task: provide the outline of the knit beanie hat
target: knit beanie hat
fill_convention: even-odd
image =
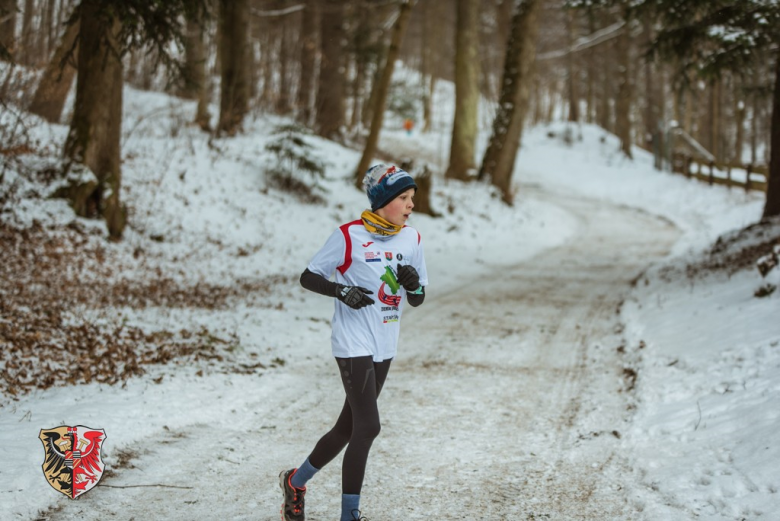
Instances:
[[[417,186],[410,174],[396,166],[380,163],[369,168],[364,177],[363,184],[371,205],[371,210],[375,211],[385,206],[401,193],[411,188],[417,189]]]

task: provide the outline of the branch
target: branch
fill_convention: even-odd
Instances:
[[[615,23],[603,29],[597,31],[589,35],[579,38],[569,47],[565,49],[561,49],[545,53],[537,56],[535,60],[545,60],[563,57],[571,53],[578,52],[584,50],[602,43],[618,36],[622,33],[624,27],[626,23],[624,20]]]
[[[265,11],[254,8],[252,10],[252,15],[259,17],[265,17],[282,16],[296,12],[305,9],[307,5],[301,4],[289,7],[285,9],[271,10],[267,10]]]

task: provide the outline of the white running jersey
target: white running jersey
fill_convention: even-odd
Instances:
[[[309,270],[328,279],[335,273],[335,282],[349,286],[359,286],[374,292],[370,297],[376,302],[356,311],[335,298],[334,315],[332,321],[332,356],[343,358],[371,355],[376,363],[396,356],[403,304],[407,293],[396,281],[397,264],[413,266],[418,271],[421,286],[427,286],[428,281],[420,235],[414,228],[404,226],[398,234],[386,237],[371,234],[364,226],[360,219],[340,226],[330,237],[308,265]]]

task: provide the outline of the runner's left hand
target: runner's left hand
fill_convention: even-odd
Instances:
[[[397,280],[405,289],[405,290],[410,292],[415,291],[420,287],[419,274],[413,266],[409,265],[401,265],[399,262],[397,272]]]

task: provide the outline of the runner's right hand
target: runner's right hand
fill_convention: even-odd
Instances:
[[[348,286],[338,284],[336,292],[336,298],[348,306],[353,309],[360,309],[366,306],[373,304],[374,300],[367,295],[374,293],[364,287]]]

